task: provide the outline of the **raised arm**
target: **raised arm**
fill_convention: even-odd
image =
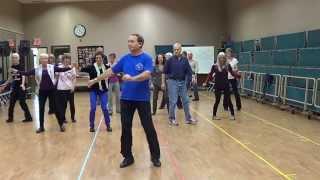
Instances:
[[[88,83],[88,87],[90,87],[94,84],[98,82],[108,78],[114,75],[112,68],[108,68],[110,69],[107,69],[105,73],[102,74],[94,79],[90,80]]]
[[[207,77],[205,82],[203,83],[205,84],[209,84],[207,83],[213,79],[213,75],[215,72],[215,65],[212,65],[210,72]]]
[[[54,69],[55,72],[65,72],[71,70],[71,68],[69,67],[59,68],[61,67],[55,66]]]
[[[20,71],[18,72],[23,76],[34,76],[35,74],[35,69],[33,69],[31,70],[26,72]]]

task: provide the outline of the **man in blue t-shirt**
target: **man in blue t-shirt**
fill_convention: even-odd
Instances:
[[[129,36],[128,42],[128,46],[130,53],[122,57],[119,62],[105,73],[95,79],[89,81],[89,87],[93,84],[114,75],[122,72],[124,75],[123,77],[121,101],[121,122],[122,126],[121,145],[121,154],[123,155],[124,159],[120,165],[120,169],[134,164],[134,160],[132,152],[132,124],[134,113],[137,108],[138,113],[147,138],[151,155],[151,160],[154,166],[159,167],[161,166],[160,157],[160,149],[156,131],[154,127],[151,114],[150,95],[149,82],[153,68],[152,58],[142,50],[144,44],[144,40],[142,36],[138,34],[133,34]]]

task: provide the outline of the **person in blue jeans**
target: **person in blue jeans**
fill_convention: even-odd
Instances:
[[[101,81],[98,81],[90,87],[90,113],[89,117],[90,123],[90,132],[95,132],[95,115],[97,103],[97,99],[99,96],[101,108],[102,110],[107,128],[106,130],[109,132],[112,132],[111,124],[110,119],[109,113],[107,108],[108,96],[107,94],[108,90],[108,83],[106,79],[102,79]],[[88,66],[81,69],[81,72],[85,72],[89,73],[90,80],[94,79],[99,76],[106,72],[109,67],[103,63],[103,54],[98,52],[95,55],[96,60],[94,64]]]
[[[196,122],[191,116],[189,108],[189,99],[188,95],[187,86],[189,85],[192,78],[192,70],[189,63],[187,58],[182,55],[181,50],[182,52],[182,47],[180,43],[175,43],[173,47],[174,49],[174,55],[169,59],[165,65],[164,70],[164,74],[166,74],[167,78],[169,101],[169,124],[172,125],[178,126],[178,123],[176,119],[175,111],[177,103],[178,97],[180,95],[182,102],[185,115],[185,120],[186,124],[195,124]]]
[[[93,80],[89,81],[89,86],[101,80],[122,72],[124,73],[122,87],[121,102],[121,124],[122,128],[121,143],[121,153],[124,158],[120,165],[120,169],[131,165],[134,163],[134,159],[132,151],[132,123],[135,111],[137,110],[140,118],[141,123],[145,132],[149,147],[151,156],[151,161],[155,167],[161,167],[160,156],[160,146],[154,126],[151,113],[150,94],[149,83],[153,67],[152,57],[141,50],[143,49],[144,40],[142,36],[138,34],[131,34],[128,39],[128,47],[131,52],[121,58],[118,63],[101,76]]]

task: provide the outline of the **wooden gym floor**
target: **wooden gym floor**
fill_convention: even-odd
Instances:
[[[200,122],[195,126],[185,125],[183,121],[184,115],[182,110],[177,111],[180,127],[170,127],[167,122],[167,110],[160,110],[154,118],[155,125],[157,130],[161,148],[162,168],[154,168],[150,162],[149,152],[144,133],[136,113],[134,122],[133,137],[135,157],[136,161],[134,165],[125,169],[120,169],[119,164],[122,159],[120,153],[120,123],[119,114],[112,116],[113,132],[109,133],[105,131],[105,125],[101,122],[101,111],[97,108],[96,125],[100,127],[96,134],[89,133],[88,122],[89,107],[88,98],[88,93],[76,93],[76,101],[77,123],[72,125],[69,121],[66,133],[60,133],[54,116],[45,116],[46,132],[39,135],[35,133],[38,116],[36,112],[38,108],[36,100],[27,100],[35,121],[29,124],[24,124],[19,121],[24,117],[18,103],[15,109],[15,122],[11,124],[4,123],[7,117],[7,108],[0,108],[0,180],[73,180],[77,179],[90,180],[104,180],[108,179],[117,180],[236,180],[266,180],[289,179],[316,180],[320,179],[320,122],[315,120],[309,120],[305,117],[288,113],[267,105],[258,104],[253,100],[243,99],[243,111],[236,113],[236,121],[227,120],[228,114],[222,111],[221,103],[218,116],[222,117],[222,121],[211,121],[213,95],[206,92],[201,92],[201,102],[191,102],[192,115]],[[70,122],[69,111],[67,117]]]

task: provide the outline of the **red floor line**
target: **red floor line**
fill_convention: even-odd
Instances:
[[[163,136],[161,131],[158,127],[157,129],[157,123],[155,123],[155,127],[157,130],[158,135],[160,143],[166,145],[167,148],[162,148],[166,153],[164,154],[167,154],[167,157],[170,163],[173,168],[174,172],[176,176],[179,180],[185,180],[185,178],[182,173],[178,162],[174,155],[170,149],[170,147],[169,143],[165,137],[166,136]]]

